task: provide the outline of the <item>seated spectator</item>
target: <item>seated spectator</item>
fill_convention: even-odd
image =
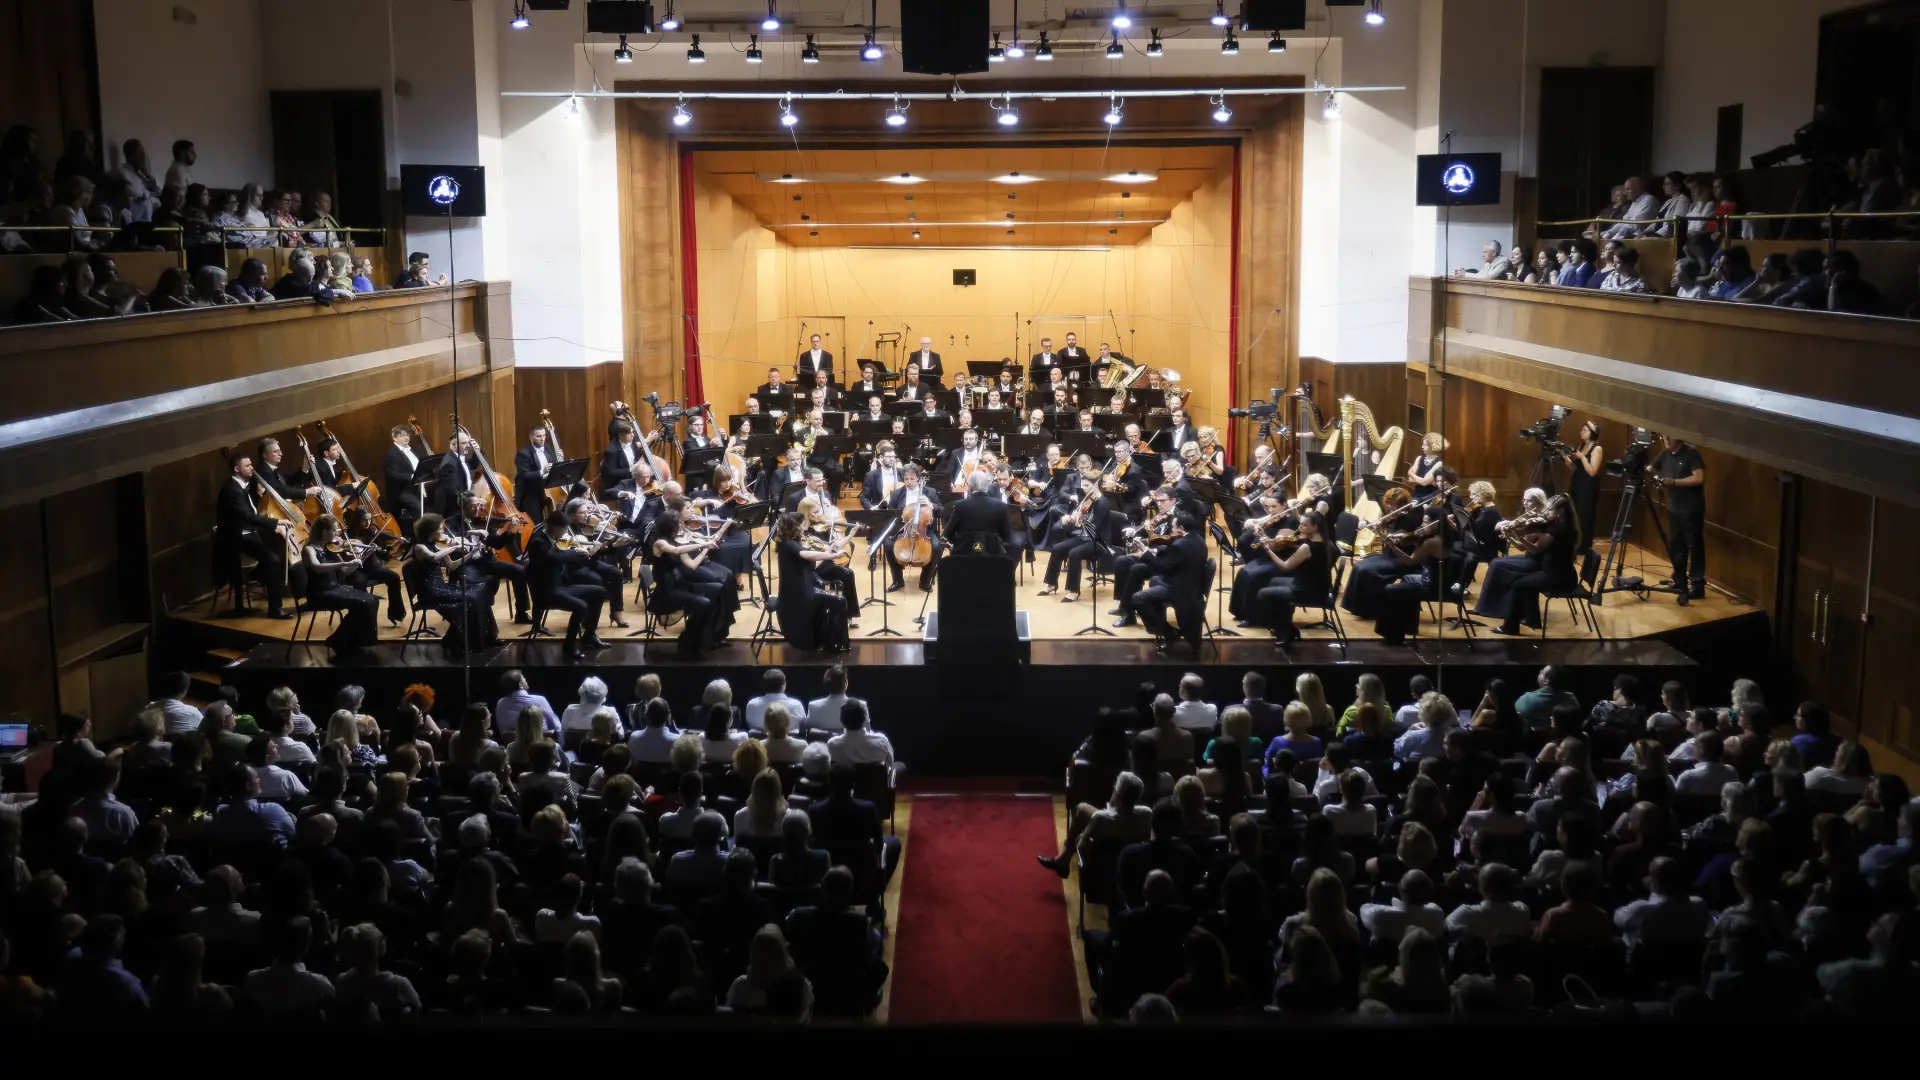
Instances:
[[[307,788],[295,774],[279,766],[279,745],[276,739],[265,732],[252,739],[247,748],[247,761],[252,766],[259,785],[259,797],[278,802],[288,802],[308,795]]]
[[[1910,801],[1892,809],[1898,819],[1897,838],[1889,842],[1878,844],[1862,852],[1859,861],[1859,871],[1868,884],[1877,888],[1885,881],[1904,879],[1909,867],[1915,864],[1914,845],[1916,833],[1920,833],[1920,802]]]
[[[237,209],[238,217],[237,224],[248,227],[251,231],[228,234],[228,244],[233,244],[237,239],[239,246],[253,248],[280,246],[278,235],[270,231],[273,223],[265,206],[267,192],[258,183],[248,183],[241,189]]]
[[[382,968],[387,946],[386,937],[376,925],[364,923],[346,928],[341,934],[340,947],[350,968],[333,979],[333,1015],[352,1018],[363,1012],[372,1020],[408,1017],[418,1013],[422,1006],[414,986],[405,976]]]
[[[1281,751],[1290,752],[1299,761],[1317,761],[1323,754],[1325,745],[1323,740],[1312,733],[1314,723],[1311,709],[1307,703],[1298,700],[1288,703],[1283,712],[1283,722],[1286,728],[1286,734],[1273,740],[1267,751],[1270,770],[1272,758]]]
[[[671,708],[664,698],[655,697],[645,703],[643,708],[644,726],[637,727],[629,737],[628,744],[634,764],[665,764],[670,761],[672,748],[681,733],[672,727]]]
[[[1323,808],[1322,813],[1332,824],[1336,835],[1373,838],[1378,832],[1377,808],[1367,803],[1369,781],[1363,770],[1349,769],[1337,775],[1340,801]]]
[[[267,268],[264,262],[256,258],[248,258],[243,263],[238,277],[228,283],[228,293],[241,302],[250,303],[268,302],[276,297],[267,287]]]
[[[333,213],[333,203],[331,194],[325,191],[313,192],[310,205],[302,216],[306,219],[298,223],[311,230],[304,234],[304,242],[316,247],[331,248],[343,246],[348,242],[348,236],[336,231],[343,227]],[[347,264],[338,268],[337,276],[347,284],[335,286],[350,291],[356,291],[351,284],[351,257],[342,252],[334,252],[334,256],[346,256]]]
[[[794,908],[785,919],[784,928],[795,958],[813,982],[819,1009],[839,1014],[863,1014],[877,1003],[879,991],[886,977],[886,965],[879,958],[880,940],[865,912],[853,905],[854,877],[845,866],[836,866],[823,878],[819,904]]]
[[[1365,797],[1370,798],[1380,794],[1370,773],[1353,764],[1354,755],[1346,742],[1336,742],[1328,745],[1319,765],[1319,773],[1312,790],[1313,797],[1325,803],[1337,802],[1341,799],[1340,776],[1350,770],[1358,772],[1364,779]],[[1367,712],[1377,718],[1378,712],[1377,707],[1369,705]]]
[[[800,1019],[803,1023],[810,1013],[813,1005],[813,988],[794,963],[788,951],[785,936],[777,925],[765,925],[755,932],[749,948],[747,970],[735,979],[728,989],[726,1003],[736,1013],[764,1012],[767,1008],[769,991],[784,980],[798,980],[803,994],[803,1005]]]
[[[1458,716],[1451,703],[1446,697],[1436,692],[1428,692],[1419,701],[1419,719],[1412,729],[1398,738],[1394,746],[1394,757],[1401,761],[1417,761],[1421,759],[1445,757],[1445,738],[1457,726]]]
[[[769,668],[762,676],[763,692],[748,701],[745,710],[745,723],[747,730],[755,732],[765,731],[765,709],[775,702],[786,705],[790,717],[808,715],[806,703],[787,694],[787,678],[784,672],[777,668]],[[838,730],[836,726],[829,724],[830,730]],[[829,682],[833,682],[829,671]],[[840,682],[844,687],[844,677]]]
[[[1283,1016],[1318,1014],[1345,1011],[1341,991],[1346,976],[1328,940],[1313,927],[1302,927],[1294,933],[1283,952],[1290,958],[1276,982],[1273,1005]]]
[[[585,733],[590,727],[593,714],[607,704],[608,688],[603,680],[593,675],[582,680],[578,690],[578,702],[567,706],[560,716],[560,728],[563,736],[570,734],[577,736]],[[616,716],[616,731],[621,738],[625,738],[624,732],[618,725]]]
[[[289,248],[303,247],[304,241],[300,234],[293,231],[300,223],[293,205],[298,193],[279,191],[267,191],[263,199],[263,207],[272,230],[270,246]]]
[[[1123,771],[1116,779],[1108,804],[1099,810],[1084,802],[1076,807],[1070,820],[1066,838],[1059,854],[1035,856],[1040,863],[1063,879],[1068,877],[1073,865],[1073,854],[1083,841],[1117,840],[1132,843],[1150,836],[1153,813],[1152,806],[1144,804],[1145,788],[1140,778],[1132,773]]]
[[[752,778],[751,789],[744,805],[734,814],[733,833],[738,838],[776,839],[780,837],[788,812],[788,804],[783,792],[779,774],[769,768],[762,770]]]
[[[117,846],[130,843],[139,824],[139,820],[133,809],[116,799],[115,792],[121,778],[121,762],[108,758],[87,765],[87,793],[69,808],[69,813],[86,823],[90,838]]]
[[[294,916],[278,927],[273,937],[273,960],[270,966],[248,972],[243,987],[243,994],[256,1014],[284,1021],[317,1017],[334,999],[335,993],[331,980],[307,969],[305,963],[313,945],[313,928],[308,916]]]
[[[67,307],[64,278],[60,266],[40,265],[33,269],[28,293],[13,310],[10,316],[12,323],[26,325],[75,320],[81,317]]]
[[[1447,927],[1450,933],[1479,938],[1491,945],[1503,942],[1529,940],[1533,933],[1532,919],[1526,904],[1520,898],[1520,876],[1511,868],[1495,862],[1480,866],[1477,876],[1481,901],[1456,908],[1447,917]]]
[[[1669,294],[1682,299],[1704,299],[1708,297],[1708,289],[1702,280],[1705,273],[1705,268],[1689,256],[1676,260],[1669,284]]]
[[[657,824],[658,831],[663,840],[691,841],[695,824],[704,819],[711,819],[719,824],[721,837],[726,836],[727,824],[723,816],[703,805],[704,776],[696,770],[681,773],[678,783],[680,806],[676,809],[660,815]]]
[[[1642,942],[1685,941],[1703,939],[1712,921],[1712,916],[1703,901],[1688,894],[1685,867],[1678,859],[1663,857],[1653,860],[1649,877],[1650,894],[1647,899],[1632,901],[1614,912],[1614,924],[1620,930],[1629,949],[1636,949]]]
[[[1834,752],[1831,765],[1812,767],[1806,773],[1804,779],[1806,791],[1858,797],[1864,795],[1874,775],[1870,752],[1865,746],[1849,740],[1839,742]]]
[[[231,865],[220,865],[209,871],[204,880],[202,906],[193,908],[187,915],[186,929],[210,945],[227,943],[250,947],[259,941],[261,930],[261,915],[243,907],[244,884],[238,872]]]
[[[55,189],[56,199],[44,219],[43,224],[73,226],[67,237],[70,250],[85,252],[98,250],[103,244],[87,226],[91,224],[88,212],[95,195],[95,184],[84,177],[73,176],[58,182]]]
[[[1177,705],[1169,695],[1159,694],[1153,698],[1151,706],[1152,726],[1135,737],[1138,743],[1152,746],[1157,761],[1164,764],[1191,761],[1195,753],[1194,734],[1179,726],[1175,719]]]
[[[1227,1016],[1245,1009],[1251,1004],[1246,985],[1230,971],[1227,952],[1220,940],[1204,928],[1196,927],[1187,933],[1183,943],[1184,973],[1168,987],[1166,997],[1182,1015],[1189,1017]]]
[[[204,833],[210,839],[238,845],[266,842],[284,848],[294,837],[295,823],[283,806],[259,800],[259,781],[253,769],[246,765],[234,765],[227,778],[228,790],[233,793],[215,812]]]
[[[1800,755],[1803,766],[1808,769],[1832,765],[1841,740],[1832,733],[1828,711],[1817,702],[1801,702],[1795,711],[1794,726],[1797,732],[1790,741]]]
[[[373,265],[370,257],[362,256],[354,260],[353,267],[353,275],[351,281],[354,293],[370,293],[376,291],[377,287],[372,280]]]
[[[1566,260],[1555,279],[1555,284],[1563,287],[1586,288],[1594,272],[1594,260],[1598,254],[1594,241],[1584,236],[1565,242]]]
[[[1516,243],[1508,254],[1510,269],[1507,279],[1522,284],[1538,284],[1539,280],[1534,257],[1524,244]]]
[[[881,764],[893,768],[895,764],[892,747],[886,736],[870,730],[866,703],[859,700],[849,700],[842,707],[840,718],[842,733],[831,738],[827,744],[833,764]]]
[[[1451,1008],[1451,998],[1443,963],[1444,955],[1440,937],[1422,927],[1411,927],[1399,939],[1397,967],[1376,969],[1362,984],[1361,996],[1391,1007],[1395,1015],[1443,1015]]]
[[[710,764],[730,764],[736,747],[748,739],[747,733],[733,729],[733,712],[731,707],[725,704],[716,704],[709,707],[706,714],[702,744],[703,760]]]
[[[61,968],[58,983],[58,1002],[62,1015],[121,1018],[146,1012],[151,1004],[139,979],[125,969],[121,957],[126,941],[126,926],[122,916],[110,913],[97,915],[86,923],[78,945],[67,957]]]
[[[209,242],[219,242],[228,248],[244,248],[252,246],[246,242],[248,235],[239,231],[245,224],[240,214],[240,194],[230,191],[223,194],[218,210],[212,210],[210,217]]]
[[[1221,834],[1220,819],[1207,810],[1205,789],[1198,777],[1190,775],[1177,780],[1174,785],[1173,802],[1180,814],[1179,835],[1186,840],[1202,842]]]
[[[768,706],[765,713],[765,735],[763,740],[769,763],[774,764],[798,764],[808,744],[805,740],[791,736],[792,718],[785,704],[775,703]]]
[[[197,934],[183,933],[166,945],[160,968],[151,981],[150,996],[155,1012],[177,1018],[202,1019],[232,1012],[233,1003],[227,989],[203,979],[206,944]]]
[[[1263,760],[1262,740],[1253,734],[1253,714],[1245,705],[1233,705],[1225,708],[1220,714],[1220,736],[1208,742],[1202,759],[1207,762],[1213,762],[1215,747],[1225,741],[1235,742],[1240,750],[1240,761],[1259,762]]]
[[[785,890],[809,889],[818,885],[831,865],[828,851],[813,846],[810,820],[803,811],[789,810],[781,822],[781,850],[774,854],[769,864],[768,881],[777,888]]]
[[[1452,270],[1452,277],[1473,276],[1486,280],[1498,280],[1513,277],[1514,265],[1510,257],[1502,256],[1502,246],[1499,241],[1490,239],[1483,244],[1482,251],[1483,262],[1479,268],[1457,267]]]
[[[1740,777],[1738,770],[1723,761],[1725,741],[1717,731],[1707,733],[1693,740],[1697,764],[1674,778],[1674,789],[1677,795],[1708,795],[1720,793],[1725,785],[1738,781]]]
[[[229,280],[225,268],[209,264],[200,267],[193,272],[191,283],[193,300],[197,306],[218,306],[242,303],[241,299],[229,291]]]
[[[1618,239],[1642,235],[1652,235],[1655,226],[1635,223],[1649,222],[1659,216],[1659,203],[1652,194],[1645,189],[1644,181],[1638,176],[1629,176],[1620,187],[1623,198],[1614,204],[1619,210],[1619,224],[1607,229],[1601,236],[1610,239]]]
[[[543,738],[534,744],[529,753],[529,770],[515,778],[515,785],[520,794],[523,809],[545,805],[558,805],[571,817],[576,816],[578,789],[561,762],[559,748],[554,742]]]
[[[1211,735],[1218,722],[1218,710],[1216,706],[1203,700],[1205,692],[1205,683],[1202,677],[1193,673],[1188,673],[1181,678],[1178,688],[1179,699],[1176,705],[1174,721],[1180,727],[1194,734],[1196,741],[1204,735]]]
[[[336,299],[352,298],[351,292],[342,292],[332,289],[318,277],[314,257],[305,249],[298,249],[289,259],[287,273],[272,287],[271,294],[277,300],[312,299],[324,305],[330,304]]]
[[[1826,262],[1821,252],[1816,249],[1807,248],[1795,251],[1787,260],[1792,275],[1766,302],[1774,306],[1792,307],[1825,310],[1828,298],[1828,282],[1824,271]]]
[[[578,762],[591,765],[598,764],[611,749],[617,746],[630,762],[630,752],[619,729],[618,711],[609,706],[602,706],[591,715],[589,729],[576,747],[574,757]]]
[[[1447,915],[1432,899],[1435,891],[1432,879],[1422,870],[1407,870],[1399,879],[1397,894],[1387,904],[1371,903],[1361,905],[1359,916],[1362,924],[1373,938],[1393,942],[1399,941],[1412,930],[1420,929],[1437,939],[1445,938]]]
[[[1636,293],[1646,293],[1650,289],[1638,271],[1639,254],[1635,249],[1622,247],[1615,255],[1609,270],[1599,280],[1598,288],[1604,291]]]
[[[577,933],[588,933],[598,941],[601,935],[601,920],[593,915],[583,914],[580,910],[584,894],[584,883],[578,874],[567,874],[561,878],[557,888],[551,893],[553,906],[537,910],[533,923],[533,940],[543,944],[565,944]]]
[[[430,256],[424,252],[415,251],[409,254],[407,266],[395,283],[394,288],[407,288],[449,284],[446,275],[441,275],[437,281],[432,279],[430,268]]]

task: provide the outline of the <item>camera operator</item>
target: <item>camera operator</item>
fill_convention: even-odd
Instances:
[[[1580,427],[1580,443],[1577,448],[1562,446],[1558,452],[1572,465],[1568,493],[1572,502],[1579,533],[1580,550],[1591,548],[1595,542],[1595,521],[1600,490],[1600,478],[1605,469],[1598,423],[1590,418]]]
[[[1651,468],[1658,484],[1667,489],[1670,554],[1673,567],[1672,581],[1679,605],[1685,606],[1692,600],[1705,598],[1706,583],[1704,541],[1704,463],[1699,450],[1684,440],[1662,434],[1665,450],[1653,461]]]

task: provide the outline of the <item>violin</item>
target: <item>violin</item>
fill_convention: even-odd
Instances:
[[[811,536],[803,536],[801,540],[803,549],[832,552],[834,557],[831,561],[843,566],[850,565],[851,556],[850,545],[852,538],[866,528],[864,524],[851,526],[842,536],[827,541]],[[832,523],[828,528],[843,527],[838,523]]]

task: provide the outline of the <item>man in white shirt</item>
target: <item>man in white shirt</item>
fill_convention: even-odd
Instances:
[[[512,669],[502,675],[500,683],[502,697],[496,702],[493,715],[496,733],[510,738],[515,732],[519,715],[528,707],[537,707],[542,713],[544,730],[552,739],[559,740],[562,730],[559,716],[544,696],[530,693],[525,675],[518,669]]]
[[[1335,803],[1342,797],[1339,785],[1341,775],[1348,771],[1354,772],[1364,781],[1365,797],[1371,798],[1380,794],[1370,775],[1365,769],[1352,765],[1352,749],[1341,742],[1329,742],[1326,746],[1319,768],[1320,772],[1313,789],[1313,796],[1324,803]]]
[[[886,736],[870,730],[866,704],[858,700],[850,700],[842,707],[841,718],[844,731],[829,740],[828,745],[831,761],[835,764],[882,764],[891,767],[895,765],[892,747]]]
[[[919,349],[908,358],[917,369],[918,381],[940,384],[944,373],[940,354],[932,350],[932,338],[924,335],[919,342]],[[903,394],[907,387],[912,384],[903,382],[902,386]]]
[[[279,742],[273,736],[263,733],[254,737],[248,748],[249,763],[253,765],[259,784],[259,798],[282,802],[306,796],[308,790],[296,775],[275,763],[280,759]]]
[[[1409,681],[1409,695],[1411,700],[1396,711],[1393,717],[1393,723],[1396,729],[1395,735],[1402,734],[1409,730],[1419,719],[1421,699],[1432,690],[1432,681],[1426,675],[1415,675]]]
[[[1418,712],[1421,725],[1396,739],[1394,757],[1401,761],[1417,761],[1423,758],[1445,756],[1444,743],[1446,735],[1456,727],[1458,719],[1457,713],[1449,700],[1436,692],[1429,692],[1421,697]]]
[[[1483,939],[1491,946],[1502,942],[1531,940],[1533,929],[1531,914],[1526,904],[1517,898],[1520,890],[1520,877],[1514,869],[1497,863],[1481,866],[1478,877],[1481,902],[1457,907],[1447,916],[1446,925],[1450,932]]]
[[[151,222],[154,210],[158,207],[160,186],[150,172],[148,155],[139,139],[128,139],[123,145],[123,160],[110,176],[127,182],[130,203],[129,210],[133,222]]]
[[[697,771],[682,774],[679,785],[680,807],[661,815],[658,822],[659,833],[662,838],[683,841],[691,840],[695,822],[703,818],[710,818],[718,822],[723,837],[727,834],[728,824],[723,815],[703,805],[703,775]]]
[[[1658,857],[1650,865],[1651,896],[1647,899],[1634,901],[1616,910],[1614,920],[1629,948],[1637,948],[1641,941],[1685,941],[1703,938],[1714,919],[1703,900],[1687,894],[1688,883],[1684,865],[1678,860],[1668,857]]]
[[[229,865],[220,865],[209,872],[204,879],[205,906],[194,908],[187,916],[186,930],[199,935],[207,944],[230,943],[251,946],[259,940],[261,914],[243,908],[239,900],[245,887],[236,869]]]
[[[1608,229],[1603,237],[1613,239],[1633,237],[1641,234],[1644,227],[1634,223],[1652,220],[1658,214],[1658,203],[1652,194],[1646,191],[1643,180],[1638,176],[1629,176],[1622,185],[1627,204],[1621,222]]]
[[[850,699],[847,693],[848,673],[844,666],[835,664],[828,669],[823,680],[826,695],[809,702],[803,711],[789,711],[792,716],[805,716],[807,730],[842,731],[841,710]]]
[[[822,349],[822,338],[820,334],[813,334],[810,338],[810,349],[801,353],[796,368],[799,375],[814,373],[819,375],[818,384],[823,385],[831,382],[833,359],[833,354]]]
[[[1211,733],[1218,724],[1218,710],[1216,706],[1201,699],[1205,692],[1204,678],[1194,673],[1186,673],[1181,679],[1178,689],[1180,697],[1175,709],[1175,723],[1182,728],[1197,733]]]
[[[1437,939],[1445,940],[1447,914],[1431,900],[1434,890],[1433,882],[1424,871],[1414,869],[1402,874],[1399,883],[1399,896],[1389,904],[1365,904],[1361,906],[1359,916],[1362,924],[1374,938],[1397,943],[1407,931],[1416,927],[1425,930]]]
[[[197,730],[203,715],[202,711],[185,702],[184,698],[191,688],[191,678],[185,671],[174,671],[161,678],[159,688],[160,696],[150,703],[149,707],[157,706],[164,711],[166,732],[169,736]]]
[[[1480,268],[1457,267],[1453,271],[1453,276],[1473,276],[1488,280],[1497,280],[1512,276],[1513,268],[1510,259],[1502,256],[1502,246],[1498,240],[1488,240],[1482,247],[1483,263]]]
[[[672,745],[680,733],[672,727],[671,709],[665,698],[653,698],[642,707],[640,715],[643,719],[629,736],[628,744],[634,763],[662,764],[670,762]]]
[[[173,159],[165,175],[165,185],[179,187],[183,192],[194,183],[192,167],[197,162],[197,151],[193,142],[189,140],[177,140],[172,147]]]
[[[271,966],[250,972],[245,979],[243,992],[257,1014],[265,1016],[303,1016],[315,1013],[334,998],[334,985],[324,976],[307,970],[304,961],[312,942],[312,925],[306,916],[295,916],[278,928],[274,950],[275,957]]]
[[[770,667],[763,675],[763,693],[749,700],[745,710],[745,719],[748,730],[757,733],[765,731],[765,709],[771,704],[778,702],[787,706],[790,718],[807,715],[807,708],[804,702],[787,694],[787,678],[782,670]]]
[[[1739,781],[1738,769],[1723,762],[1724,738],[1717,732],[1708,732],[1693,740],[1696,765],[1674,778],[1675,794],[1692,795],[1719,795],[1726,784]]]

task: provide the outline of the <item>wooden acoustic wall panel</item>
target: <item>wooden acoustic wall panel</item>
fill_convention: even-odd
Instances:
[[[1303,105],[1299,98],[1280,99],[1243,137],[1240,158],[1239,302],[1236,382],[1241,391],[1237,406],[1277,385],[1284,390],[1299,383],[1298,314]],[[1236,424],[1237,461],[1248,461],[1246,442],[1252,427]]]
[[[677,146],[656,126],[644,123],[630,102],[622,101],[616,111],[616,144],[621,212],[620,233],[626,352],[619,397],[636,403],[645,393],[659,391],[664,399],[679,399],[685,387],[682,328],[680,324],[680,226]]]
[[[56,656],[49,621],[49,592],[46,581],[41,506],[37,503],[0,508],[0,535],[6,536],[6,558],[0,558],[0,683],[7,687],[7,699],[0,703],[0,717],[9,722],[49,722],[56,711]]]

